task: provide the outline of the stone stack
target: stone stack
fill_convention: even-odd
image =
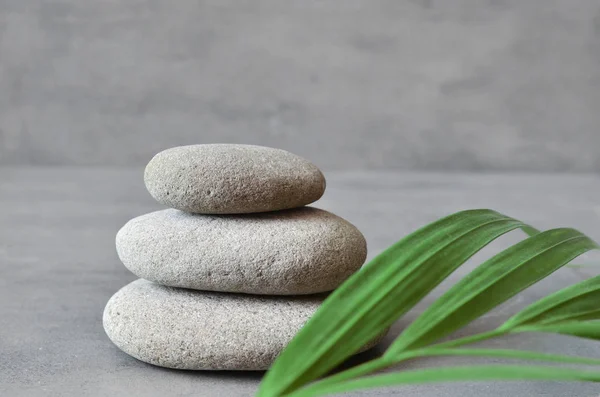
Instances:
[[[295,334],[317,309],[327,294],[360,268],[366,257],[366,243],[364,237],[352,224],[327,211],[305,206],[319,199],[325,191],[325,180],[320,170],[307,160],[283,150],[247,145],[216,144],[176,147],[157,154],[145,168],[145,182],[150,194],[159,202],[172,208],[143,215],[128,222],[117,234],[116,242],[118,255],[126,267],[140,278],[118,291],[109,301],[104,312],[103,323],[109,338],[123,351],[145,362],[169,368],[212,370],[266,370]]]

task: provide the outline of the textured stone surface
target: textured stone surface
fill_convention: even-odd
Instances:
[[[299,207],[316,201],[323,195],[325,188],[325,178],[317,167],[306,159],[283,150],[251,145],[223,144],[207,144],[175,147],[158,153],[148,164],[145,171],[144,178],[148,191],[157,201],[170,207],[190,212],[210,214],[230,214],[272,211]]]
[[[188,290],[163,286],[141,279],[124,287],[110,299],[105,309],[103,319],[104,329],[111,340],[121,349],[139,360],[163,367],[200,370],[265,370],[318,308],[326,296],[322,294],[300,297],[257,296]],[[366,347],[374,347],[375,342]]]
[[[347,221],[329,212],[310,207],[267,213],[240,215],[197,215],[171,209],[154,212],[132,219],[118,233],[116,239],[117,252],[125,266],[138,276],[165,285],[205,290],[262,294],[307,294],[332,290],[358,269],[364,263],[366,256],[366,242],[359,230]]]
[[[15,397],[165,397],[249,397],[255,395],[263,373],[232,371],[177,371],[149,365],[123,353],[107,337],[102,326],[102,312],[108,300],[120,288],[137,278],[120,263],[114,248],[115,231],[133,216],[162,208],[148,195],[140,176],[144,168],[38,167],[9,169],[0,167],[0,396]],[[460,209],[488,207],[523,220],[543,230],[560,226],[575,227],[600,242],[600,178],[596,175],[499,175],[374,172],[328,172],[328,192],[318,205],[351,221],[363,232],[368,242],[370,258],[416,228]],[[599,397],[598,383],[550,381],[534,382],[487,381],[413,385],[359,391],[348,395],[354,397]],[[509,302],[455,333],[460,337],[490,330],[504,322],[520,309],[545,295],[599,273],[600,266],[565,267],[542,282],[528,288]],[[378,346],[351,359],[347,365],[355,365],[379,356],[414,318],[453,284],[485,259],[524,237],[522,232],[513,232],[488,246],[486,251],[461,267],[394,326]],[[532,334],[483,341],[480,347],[530,350],[572,356],[600,357],[600,342],[549,334]],[[453,365],[515,363],[507,360],[467,357],[433,357],[409,361],[383,373]],[[577,262],[600,263],[600,252],[592,252]]]

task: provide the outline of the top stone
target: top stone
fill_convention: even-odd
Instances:
[[[234,214],[264,212],[295,208],[312,203],[323,195],[325,188],[325,179],[320,170],[308,160],[283,150],[259,146],[232,144],[208,144],[176,147],[158,153],[147,165],[144,177],[146,186],[151,195],[159,202],[170,207],[192,213],[211,214]]]

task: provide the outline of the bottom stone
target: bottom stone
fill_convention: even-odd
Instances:
[[[164,286],[140,279],[122,288],[108,301],[103,318],[104,329],[109,337],[121,350],[142,361],[164,367],[195,370],[266,370],[278,355],[321,304],[326,295],[301,296],[297,297],[262,296],[195,291]],[[374,346],[380,338],[364,349]]]

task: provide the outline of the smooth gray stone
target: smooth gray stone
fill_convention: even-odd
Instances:
[[[199,215],[171,209],[154,212],[132,219],[118,233],[116,239],[117,252],[124,265],[139,277],[165,285],[203,290],[257,294],[282,295],[309,294],[333,290],[361,267],[367,256],[366,241],[358,229],[343,219],[329,212],[311,207],[303,207],[296,209],[266,213],[239,215]]]
[[[103,320],[104,329],[109,337],[121,350],[142,361],[164,367],[195,370],[266,370],[297,332],[316,311],[326,296],[322,294],[298,297],[258,296],[197,291],[163,286],[141,279],[128,284],[120,290],[109,300],[104,311]],[[383,336],[365,347],[363,351],[374,346]]]
[[[120,288],[137,278],[120,263],[114,248],[115,232],[128,220],[139,214],[162,209],[148,194],[140,176],[144,168],[110,167],[53,167],[0,168],[0,397],[121,397],[142,396],[205,397],[254,396],[264,373],[233,371],[177,371],[149,365],[123,353],[109,339],[102,328],[102,312],[108,300]],[[542,230],[562,226],[575,227],[600,242],[600,177],[596,175],[429,173],[370,171],[328,172],[328,190],[318,206],[340,215],[357,226],[366,237],[371,258],[407,234],[428,223],[459,210],[469,208],[491,208],[525,221]],[[339,395],[350,397],[483,397],[597,397],[600,393],[598,383],[553,381],[529,382],[490,381],[403,385],[386,388],[365,390]],[[600,266],[565,267],[543,281],[528,288],[505,304],[457,332],[455,338],[487,331],[501,324],[522,308],[552,292],[598,274]],[[484,252],[475,256],[394,325],[384,340],[371,350],[351,359],[346,365],[355,365],[380,356],[401,332],[436,299],[483,260],[525,237],[522,232],[515,231],[491,244]],[[528,333],[481,342],[478,347],[530,350],[571,356],[600,357],[600,342],[557,335]],[[382,372],[389,373],[455,365],[515,364],[514,360],[466,357],[432,357],[412,360]],[[600,264],[600,252],[593,251],[576,262]]]
[[[325,178],[319,169],[306,159],[283,150],[253,145],[225,144],[207,144],[176,147],[160,152],[150,161],[145,170],[144,178],[146,186],[151,195],[159,202],[170,207],[194,213],[215,214],[231,214],[263,212],[294,208],[309,204],[319,199],[325,191]]]

